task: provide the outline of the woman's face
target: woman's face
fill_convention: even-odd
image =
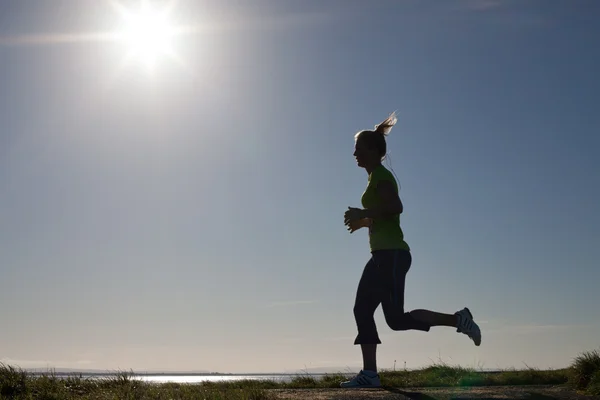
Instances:
[[[366,166],[376,164],[379,159],[376,149],[372,147],[369,147],[365,140],[361,140],[361,137],[359,136],[355,143],[355,147],[354,156],[359,167],[365,168]]]

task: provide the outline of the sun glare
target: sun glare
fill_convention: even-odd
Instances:
[[[126,45],[128,54],[127,55],[128,59],[136,60],[149,68],[153,68],[158,61],[166,56],[173,56],[173,41],[175,34],[175,28],[169,19],[169,15],[170,7],[158,8],[151,5],[146,1],[141,1],[138,8],[129,9],[117,3],[118,9],[123,21],[123,27],[120,33],[122,42]]]

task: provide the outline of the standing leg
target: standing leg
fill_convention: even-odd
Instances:
[[[377,344],[361,344],[361,349],[363,360],[363,371],[366,371],[376,373],[377,369],[376,354]]]
[[[350,380],[341,383],[340,386],[346,388],[369,387],[380,387],[381,385],[377,372],[376,353],[377,344],[381,343],[378,334],[374,318],[374,313],[381,302],[380,295],[381,291],[379,287],[380,286],[379,273],[372,257],[364,268],[357,290],[354,308],[353,310],[357,326],[358,332],[354,344],[360,344],[363,360],[363,368],[357,376]]]
[[[381,343],[378,334],[374,318],[374,314],[381,301],[379,297],[378,282],[378,273],[377,268],[372,257],[364,268],[358,287],[353,310],[358,332],[354,344],[360,344],[363,356],[363,366],[365,370],[376,371],[376,346]]]

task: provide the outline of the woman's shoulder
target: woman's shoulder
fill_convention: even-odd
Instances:
[[[392,172],[382,165],[379,165],[373,172],[372,177],[374,181],[385,180],[391,180],[395,182],[396,182],[395,176],[392,173]]]

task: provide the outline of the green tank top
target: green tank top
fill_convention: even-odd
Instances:
[[[373,219],[369,232],[369,243],[371,251],[391,249],[398,249],[411,250],[405,241],[403,232],[400,226],[400,215],[396,214],[388,217]],[[368,185],[361,198],[362,207],[367,209],[375,207],[380,204],[381,200],[376,190],[377,185],[380,181],[387,180],[392,181],[397,193],[398,191],[398,186],[393,174],[382,165],[379,165],[376,169],[372,171],[368,178]]]

